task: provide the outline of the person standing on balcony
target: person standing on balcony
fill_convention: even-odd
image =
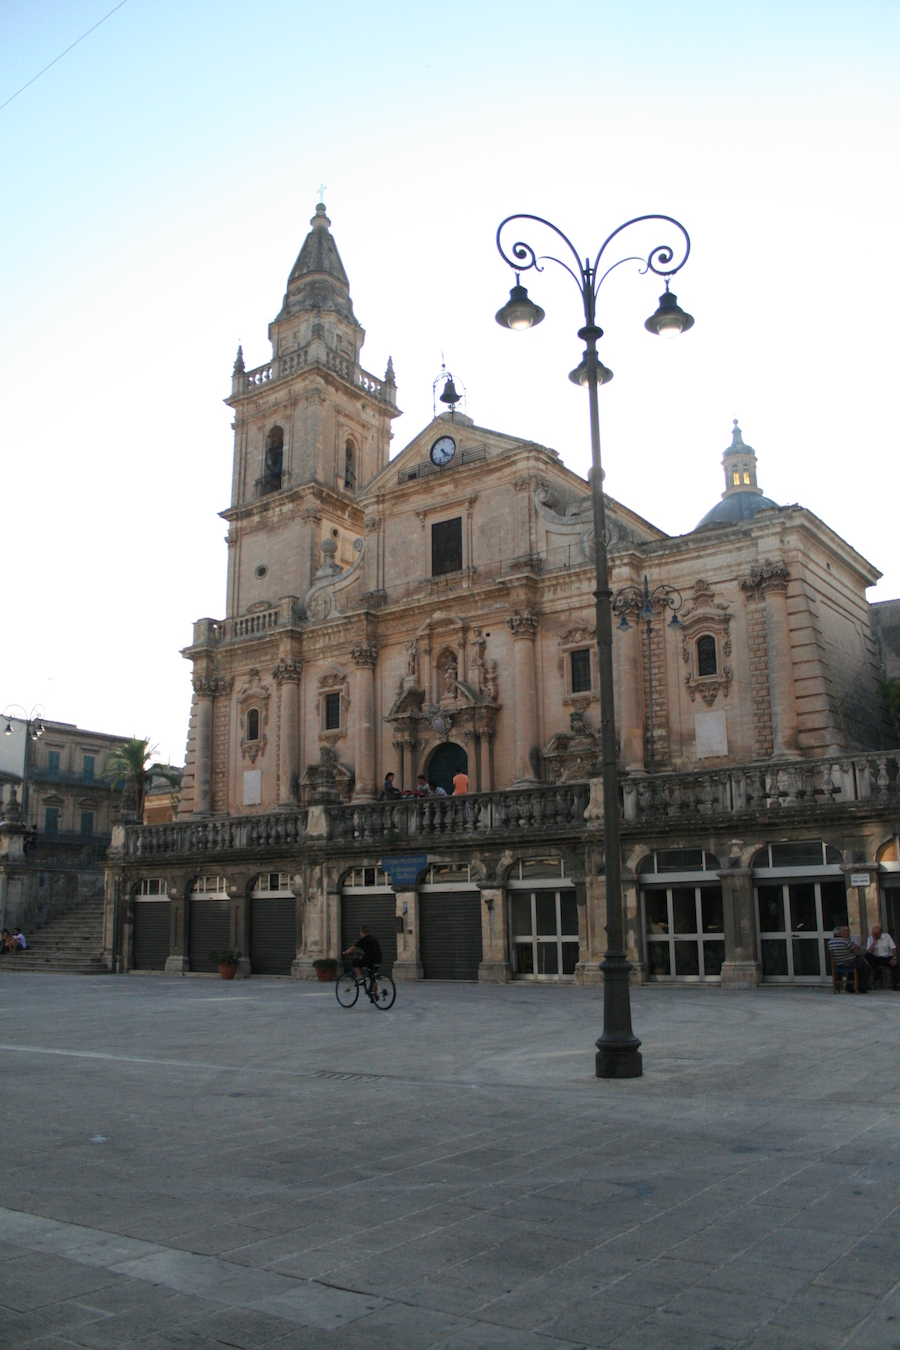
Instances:
[[[458,771],[453,777],[453,795],[468,795],[468,775],[462,771]]]

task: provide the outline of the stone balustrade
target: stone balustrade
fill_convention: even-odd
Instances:
[[[393,851],[469,841],[500,842],[580,833],[589,827],[584,817],[590,796],[588,783],[573,783],[455,797],[404,798],[393,801],[326,806],[326,836],[308,836],[306,808],[230,818],[196,818],[165,825],[131,825],[124,831],[126,859],[161,859],[184,855],[222,855],[262,849],[292,849],[311,842],[320,847]],[[699,773],[663,773],[622,779],[620,804],[626,832],[678,822],[693,830],[716,818],[745,819],[812,808],[827,812],[850,804],[900,805],[900,754],[893,752],[820,760],[798,760],[730,767]]]
[[[233,619],[233,634],[235,638],[240,638],[266,632],[278,625],[279,613],[277,609],[271,609]]]
[[[661,773],[625,779],[621,788],[625,822],[643,823],[668,818],[688,819],[742,813],[790,811],[799,808],[821,808],[834,804],[900,801],[900,756],[895,752],[819,760],[792,760],[723,768],[701,773]]]
[[[248,390],[254,386],[258,386],[270,382],[274,379],[274,366],[271,362],[267,364],[246,372],[245,373],[246,389]]]
[[[382,380],[328,349],[325,359],[325,368],[331,370],[377,399],[390,403],[394,401],[393,386],[387,387]],[[254,388],[277,380],[289,378],[302,367],[317,364],[308,360],[308,353],[304,350],[283,358],[277,363],[271,362],[244,373],[243,393]]]

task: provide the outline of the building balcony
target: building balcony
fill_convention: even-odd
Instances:
[[[336,852],[424,850],[452,845],[528,843],[602,835],[602,820],[584,818],[590,796],[589,783],[579,782],[456,797],[403,798],[395,801],[331,806],[325,809],[327,835],[307,839],[307,808],[248,816],[198,818],[169,824],[130,826],[126,829],[125,860],[201,859],[294,853],[308,843]],[[638,838],[643,834],[749,829],[763,825],[771,833],[774,819],[816,822],[819,830],[849,813],[895,812],[900,805],[900,754],[892,752],[815,760],[770,762],[691,773],[663,773],[620,778],[619,801],[623,838]]]

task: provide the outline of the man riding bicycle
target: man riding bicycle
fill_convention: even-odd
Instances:
[[[345,956],[355,953],[352,965],[355,974],[358,979],[371,979],[374,971],[382,963],[382,955],[380,946],[376,938],[372,936],[367,924],[360,927],[360,938],[343,952]],[[371,984],[368,991],[371,1000]]]

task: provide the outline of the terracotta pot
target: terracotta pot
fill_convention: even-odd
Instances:
[[[236,964],[219,963],[218,968],[221,979],[229,980],[234,979],[238,968]]]
[[[333,968],[324,970],[316,967],[316,973],[317,979],[321,982],[333,982],[337,971]]]

